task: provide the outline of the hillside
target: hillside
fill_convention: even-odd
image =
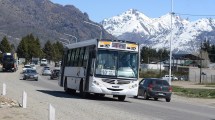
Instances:
[[[58,4],[55,4],[48,0],[0,0],[0,40],[3,36],[7,35],[10,41],[17,45],[22,37],[28,34],[32,33],[36,36],[41,40],[42,45],[48,40],[54,41],[62,39],[60,38],[74,40],[74,38],[64,34],[69,34],[74,36],[80,41],[95,38],[99,38],[100,32],[100,28],[89,24],[84,23],[84,20],[95,24],[99,24],[89,20],[87,13],[82,13],[79,9],[74,6],[70,5],[63,6]],[[103,38],[114,38],[109,34],[103,29]]]

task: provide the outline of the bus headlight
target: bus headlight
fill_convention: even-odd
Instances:
[[[132,84],[134,85],[129,86],[130,89],[137,87],[137,84]]]
[[[96,85],[98,85],[100,84],[96,81],[94,81],[92,82]]]

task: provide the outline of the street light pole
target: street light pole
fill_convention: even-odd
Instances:
[[[169,83],[171,86],[171,76],[172,72],[171,74],[172,63],[171,65],[172,59],[172,23],[173,9],[173,0],[171,0],[171,29],[170,42],[170,56],[169,69]]]
[[[93,25],[99,27],[101,31],[100,34],[100,41],[102,38],[102,27],[96,24],[94,24],[90,22],[84,21],[85,23]]]
[[[64,38],[60,38],[60,39],[65,40],[69,43],[66,44],[70,44],[70,40]]]
[[[69,34],[64,33],[64,34],[75,38],[76,40],[76,44],[77,42],[77,37],[74,36]]]
[[[58,41],[60,42],[64,45],[67,45],[68,43],[62,41]]]

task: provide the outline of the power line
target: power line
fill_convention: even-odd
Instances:
[[[177,15],[191,16],[202,17],[200,16],[205,17],[215,17],[215,15],[210,14],[212,15],[200,14],[194,14],[180,13],[174,13]]]

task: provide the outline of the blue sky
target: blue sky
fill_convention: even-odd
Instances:
[[[170,12],[171,10],[171,0],[51,0],[52,2],[64,5],[73,5],[79,9],[80,11],[88,13],[89,16],[91,20],[97,22],[101,22],[103,19],[115,16],[120,14],[132,8],[132,9],[136,9],[141,12],[145,14],[147,16],[151,18],[156,18],[166,14]],[[189,16],[181,15],[182,18],[189,18],[190,21],[196,20],[202,18],[215,18],[215,0],[173,0],[173,12],[178,13],[184,14],[201,15],[211,15],[209,16]]]

